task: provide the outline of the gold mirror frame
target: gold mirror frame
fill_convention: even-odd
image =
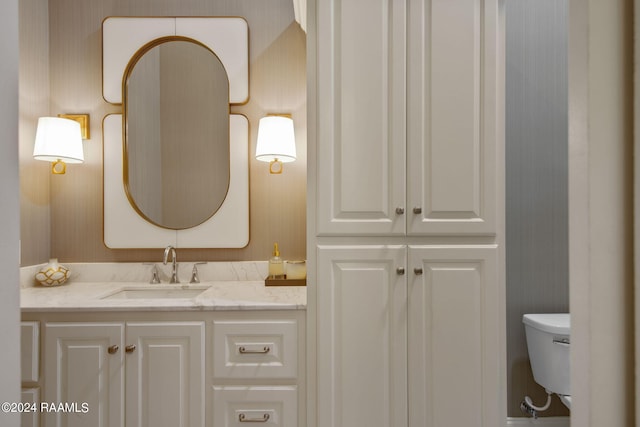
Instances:
[[[227,196],[229,189],[230,176],[229,95],[229,78],[219,57],[209,47],[194,39],[182,36],[166,36],[151,41],[140,48],[131,58],[125,69],[122,81],[123,119],[123,182],[126,194],[132,207],[142,218],[159,227],[177,230],[195,227],[208,220],[219,210]],[[226,109],[224,116],[220,115],[221,106],[216,99],[217,93],[211,93],[208,105],[199,104],[198,108],[209,106],[212,114],[221,116],[211,121],[201,120],[203,128],[215,126],[211,133],[202,128],[204,135],[212,135],[210,140],[215,147],[207,147],[200,145],[189,146],[183,156],[172,156],[179,159],[190,155],[193,164],[184,164],[188,173],[190,165],[199,171],[199,177],[194,177],[188,186],[180,185],[180,177],[190,175],[182,172],[185,168],[174,169],[173,179],[166,179],[169,172],[166,167],[171,168],[173,162],[160,163],[159,179],[147,178],[142,180],[147,183],[159,182],[159,186],[133,186],[130,177],[132,143],[130,131],[133,126],[129,111],[131,79],[142,59],[154,49],[172,42],[185,42],[204,49],[216,63],[213,67],[218,67],[222,72],[202,73],[214,79],[212,90],[225,86],[221,93],[225,98]],[[184,142],[208,140],[207,136],[201,136],[197,131],[189,137],[185,137]],[[203,154],[211,163],[211,168],[195,163],[202,160]],[[153,193],[146,203],[144,196],[149,190]],[[227,142],[225,147],[214,142],[222,140]],[[154,133],[143,128],[140,134]],[[158,102],[162,111],[164,105],[163,100]],[[211,152],[209,156],[203,148],[210,148]],[[216,148],[221,147],[222,153],[215,153]],[[156,168],[146,167],[151,174]],[[157,124],[166,123],[166,120],[159,119]],[[207,198],[205,194],[213,194],[214,198]],[[146,159],[147,155],[143,154],[137,158]],[[143,138],[136,139],[143,143],[147,139]],[[135,166],[144,169],[144,165],[136,164]],[[164,140],[162,132],[158,141]],[[203,90],[208,85],[202,84]],[[195,152],[189,152],[192,147]],[[215,185],[222,182],[220,186]]]

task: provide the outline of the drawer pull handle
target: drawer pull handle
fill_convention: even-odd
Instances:
[[[247,349],[243,346],[242,346],[238,348],[239,353],[242,354],[266,354],[270,352],[270,347],[266,346],[263,349],[259,350],[253,350]]]
[[[127,345],[125,348],[126,353],[131,353],[135,351],[136,347],[136,345]]]
[[[414,207],[413,209],[413,213],[416,214],[421,214],[422,212],[422,208],[420,207]]]
[[[107,350],[109,354],[115,354],[119,350],[119,346],[117,345],[111,345]]]
[[[395,210],[396,214],[399,215],[403,215],[405,211],[404,208],[405,207],[397,207]]]
[[[267,413],[264,414],[262,418],[247,418],[244,413],[240,413],[238,418],[240,423],[241,422],[258,422],[262,423],[266,422],[270,419],[270,415]]]
[[[422,275],[423,273],[423,269],[421,268],[414,268],[414,274],[417,275]]]

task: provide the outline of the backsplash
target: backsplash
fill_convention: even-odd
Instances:
[[[141,263],[63,263],[72,272],[68,283],[91,282],[119,282],[148,283],[152,276],[152,266]],[[198,265],[200,282],[223,281],[262,281],[268,276],[268,263],[264,261],[247,261],[245,262],[210,262]],[[36,273],[43,264],[24,267],[20,268],[20,288],[36,286],[34,279]],[[181,283],[188,284],[190,279],[194,262],[179,262],[178,275]],[[160,278],[162,283],[168,283],[171,272],[171,264],[163,265],[162,262],[155,263],[158,269]]]

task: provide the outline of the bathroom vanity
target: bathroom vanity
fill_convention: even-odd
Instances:
[[[134,282],[76,282],[55,288],[31,287],[22,289],[22,360],[23,402],[67,405],[66,409],[23,414],[23,425],[68,426],[114,426],[221,427],[260,423],[277,426],[305,425],[305,325],[306,289],[298,287],[265,287],[262,281],[204,281],[199,284],[157,285]]]

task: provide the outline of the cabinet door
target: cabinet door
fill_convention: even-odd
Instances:
[[[204,322],[145,322],[143,323],[127,323],[126,356],[127,362],[126,392],[127,396],[126,419],[128,427],[204,427],[204,379],[205,375],[204,336],[205,327]]]
[[[317,2],[318,31],[317,36],[317,166],[318,234],[323,235],[350,234],[362,235],[405,234],[405,215],[395,211],[405,205],[406,110],[405,79],[406,0],[324,0]]]
[[[409,323],[409,402],[411,427],[440,427],[445,426],[490,427],[501,425],[505,420],[500,417],[503,402],[506,398],[500,391],[504,389],[500,379],[504,377],[504,310],[503,291],[498,284],[497,269],[497,250],[495,246],[457,247],[440,246],[436,247],[409,247],[409,296],[408,301]]]
[[[124,425],[123,403],[124,399],[124,359],[121,345],[124,340],[124,323],[47,323],[45,327],[45,392],[42,402],[58,405],[72,405],[64,410],[45,411],[46,426],[69,427],[115,427]]]
[[[501,45],[501,14],[498,0],[409,0],[408,26],[408,119],[407,229],[409,234],[496,234],[496,199],[497,169],[503,162],[496,161],[503,142],[503,51]]]
[[[379,427],[399,427],[407,425],[407,330],[406,315],[407,281],[403,272],[406,262],[406,246],[354,246],[350,247],[320,246],[318,250],[317,303],[317,425],[325,427],[347,427],[356,426]]]

